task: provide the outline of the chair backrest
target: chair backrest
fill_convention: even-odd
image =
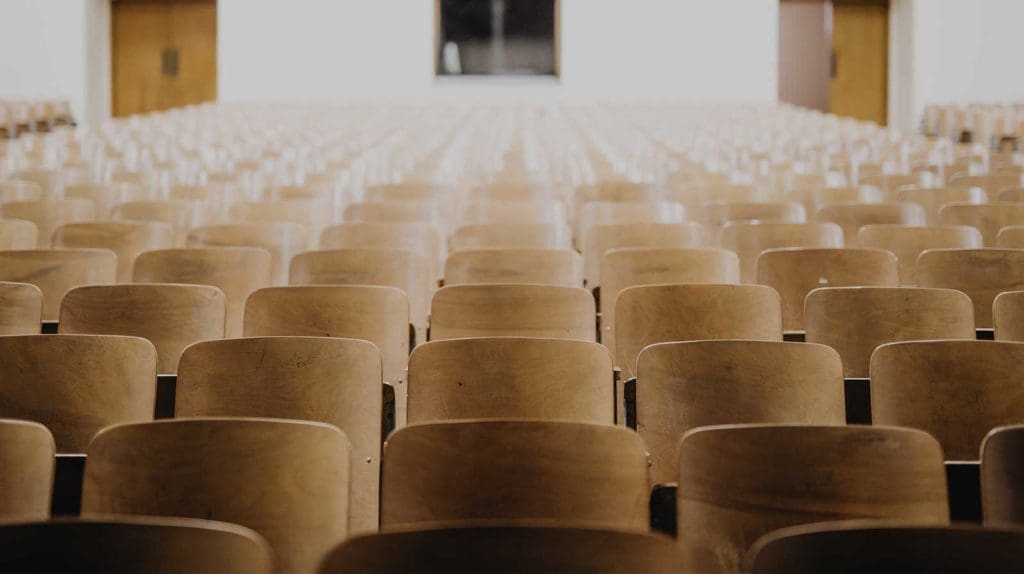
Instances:
[[[494,249],[566,249],[571,247],[571,232],[565,224],[536,224],[492,223],[493,224],[465,225],[455,230],[450,239],[450,248],[453,252],[465,250]]]
[[[32,181],[14,179],[16,180],[0,181],[0,203],[20,201],[38,201],[43,199],[43,191],[40,185],[36,182]]]
[[[753,285],[711,284],[691,284],[687,285],[651,285],[631,287],[619,292],[615,311],[615,365],[622,370],[624,378],[635,376],[637,357],[644,348],[657,343],[714,339],[746,339],[768,341],[782,341],[781,311],[779,295],[771,288]]]
[[[347,535],[349,498],[350,446],[343,432],[328,424],[271,419],[210,419],[175,420],[119,425],[103,429],[90,444],[83,485],[82,516],[86,518],[112,514],[125,515],[176,516],[228,522],[251,528],[264,537],[275,553],[275,572],[314,572],[325,551]]]
[[[64,199],[87,199],[93,201],[96,208],[96,214],[99,219],[106,219],[110,213],[112,207],[117,203],[137,199],[141,199],[148,195],[150,190],[148,185],[144,186],[137,183],[117,182],[110,183],[85,183],[66,185],[64,191]]]
[[[382,370],[380,352],[371,342],[349,339],[313,337],[257,337],[197,343],[185,350],[179,363],[175,408],[175,417],[217,417],[221,416],[264,417],[316,421],[335,425],[344,432],[351,442],[353,459],[352,480],[350,528],[355,531],[373,531],[377,530],[382,416]]]
[[[978,187],[995,196],[1003,189],[1021,185],[1021,178],[1019,174],[1001,174],[979,175],[971,175],[962,172],[952,174],[949,178],[949,185],[960,187]]]
[[[868,185],[833,187],[816,187],[792,190],[788,195],[788,199],[802,202],[808,215],[814,215],[822,206],[839,203],[855,203],[866,204],[883,202],[884,196],[879,188]]]
[[[782,527],[840,519],[873,518],[945,525],[949,520],[945,472],[940,444],[924,432],[908,429],[853,426],[733,425],[700,428],[686,434],[681,443],[679,459],[679,483],[677,503],[679,539],[690,561],[689,570],[703,572],[738,572],[747,549],[761,536]]]
[[[271,552],[264,539],[251,530],[237,525],[205,520],[161,517],[109,517],[93,519],[60,519],[44,522],[32,522],[0,526],[0,570],[12,572],[158,572],[168,574],[187,574],[197,572],[219,572],[227,574],[271,574]]]
[[[702,206],[702,221],[707,224],[715,236],[725,224],[735,221],[752,221],[782,223],[801,223],[806,221],[807,215],[802,205],[796,202],[780,201],[766,201],[742,202],[724,201],[709,201]]]
[[[575,525],[645,531],[649,528],[647,465],[642,442],[636,432],[620,427],[569,422],[492,420],[447,422],[407,426],[393,433],[386,444],[382,469],[381,529],[405,528],[433,524],[456,524],[484,520]],[[601,477],[597,480],[580,480],[584,477]]]
[[[93,220],[96,216],[94,203],[90,200],[82,199],[50,199],[39,201],[31,201],[9,202],[0,206],[0,214],[4,218],[30,221],[38,227],[38,247],[43,248],[50,248],[53,232],[59,227],[67,223]]]
[[[972,304],[963,293],[948,289],[881,287],[829,287],[815,290],[808,294],[805,304],[806,342],[829,345],[841,355],[845,377],[867,377],[872,354],[878,346],[891,342],[936,339],[975,339]]]
[[[994,300],[993,305],[994,340],[1024,342],[1024,291],[1001,292]]]
[[[58,453],[83,453],[95,433],[105,426],[116,423],[149,420],[153,419],[156,394],[156,351],[152,344],[142,338],[115,336],[67,335],[0,336],[0,416],[36,421],[46,425],[55,438]]]
[[[912,573],[956,572],[992,574],[1024,570],[1024,558],[1019,550],[1024,543],[1024,530],[983,528],[975,525],[927,526],[858,520],[789,527],[767,534],[756,543],[748,556],[749,567],[746,571],[756,574],[885,573],[897,572]]]
[[[143,252],[152,250],[170,248],[174,243],[173,229],[169,225],[162,223],[138,222],[82,222],[62,225],[54,231],[52,241],[54,248],[100,248],[112,250],[117,257],[117,267],[116,278],[119,283],[132,282],[133,268],[137,257]]]
[[[0,280],[12,282],[28,283],[37,286],[43,293],[43,320],[57,320],[62,299],[67,292],[81,286],[115,283],[117,259],[114,253],[105,249],[62,249],[51,250],[0,251]]]
[[[916,225],[926,225],[926,218],[924,209],[919,204],[903,202],[872,204],[846,203],[826,205],[820,209],[815,216],[815,221],[836,223],[843,228],[846,247],[860,247],[858,233],[860,228],[866,225],[887,224]]]
[[[1010,225],[1002,228],[997,235],[996,246],[1001,248],[1024,249],[1024,225]],[[2,234],[2,228],[0,228],[0,234]]]
[[[686,221],[686,209],[682,204],[674,202],[654,201],[593,201],[582,205],[579,221],[577,223],[577,232],[582,238],[590,228],[599,225],[611,225],[657,223],[680,223]]]
[[[930,188],[913,187],[896,191],[897,201],[915,203],[924,207],[927,223],[933,225],[939,223],[939,211],[944,205],[952,203],[977,204],[987,203],[988,199],[985,191],[977,187],[958,187]]]
[[[463,225],[518,224],[536,225],[541,224],[565,224],[567,217],[564,206],[561,202],[554,201],[524,200],[497,200],[495,201],[475,201],[463,204],[459,210],[458,222]]]
[[[365,191],[365,197],[367,201],[376,202],[403,201],[418,202],[437,200],[455,191],[445,186],[407,182],[369,186]]]
[[[204,226],[192,230],[188,236],[188,246],[193,247],[257,247],[270,252],[272,259],[272,285],[287,285],[289,262],[294,255],[305,249],[308,243],[307,229],[293,223],[239,223],[232,224]]]
[[[186,244],[189,231],[200,224],[205,213],[201,204],[195,201],[175,200],[149,200],[145,201],[131,201],[118,204],[114,206],[111,212],[111,218],[116,220],[156,222],[172,225],[175,237],[174,246],[182,247]]]
[[[354,203],[345,208],[343,221],[353,223],[431,223],[434,218],[434,210],[432,202],[422,201],[400,200],[389,200],[385,201],[372,201],[360,203]]]
[[[15,250],[29,250],[36,249],[38,245],[38,230],[36,225],[30,221],[11,219],[0,220],[0,251]]]
[[[145,338],[155,345],[158,354],[157,369],[160,374],[176,373],[179,356],[187,346],[200,341],[225,338],[226,306],[224,294],[216,287],[204,285],[164,284],[126,284],[80,287],[69,291],[62,301],[59,328],[60,333],[77,334],[123,335]]]
[[[917,260],[921,253],[930,249],[961,248],[982,248],[982,238],[980,232],[971,226],[948,225],[911,226],[905,225],[884,224],[862,226],[857,239],[864,248],[884,249],[896,255],[899,266],[900,284],[906,286],[915,286],[917,282],[916,270]]]
[[[939,221],[944,224],[967,225],[975,227],[981,232],[985,246],[992,247],[996,245],[999,231],[1006,226],[1024,225],[1024,203],[1007,203],[1002,202],[982,205],[963,203],[948,204],[941,208],[939,215]]]
[[[0,282],[0,336],[7,335],[22,335],[39,334],[42,320],[43,295],[41,290],[32,284],[11,282]]]
[[[1017,186],[1015,187],[1010,187],[1000,190],[994,195],[989,194],[991,200],[999,202],[1020,202],[1024,201],[1024,187]]]
[[[596,311],[593,296],[582,288],[551,285],[481,284],[451,286],[440,289],[434,296],[431,307],[430,340],[439,340],[472,337],[545,337],[596,341]]]
[[[582,252],[584,257],[584,275],[588,288],[593,289],[601,284],[600,274],[602,257],[608,250],[629,247],[692,248],[705,246],[706,234],[702,225],[691,222],[672,224],[664,223],[612,225],[601,225],[591,228],[585,236]]]
[[[918,284],[923,287],[933,287],[955,289],[966,293],[973,302],[975,319],[977,328],[991,328],[993,324],[992,308],[995,297],[1002,292],[1024,290],[1024,250],[1010,249],[939,249],[926,251],[919,256],[917,266]]]
[[[680,557],[677,545],[669,538],[645,533],[552,526],[491,526],[435,528],[385,533],[354,538],[344,542],[329,553],[321,566],[321,574],[424,574],[440,572],[460,573],[495,572],[530,574],[541,572],[599,572],[607,574],[633,574],[638,572],[667,574],[679,571]]]
[[[445,263],[444,279],[446,285],[485,284],[491,283],[560,285],[580,288],[583,284],[582,259],[579,254],[571,250],[531,249],[489,249],[484,250],[461,251],[450,254]]]
[[[238,223],[290,223],[302,226],[308,232],[307,241],[307,247],[312,248],[316,246],[321,231],[331,223],[331,211],[330,204],[326,201],[307,199],[296,199],[293,200],[238,202],[229,205],[228,216],[230,221]]]
[[[516,418],[566,420],[599,424],[614,424],[614,376],[610,354],[603,346],[592,342],[562,339],[520,338],[495,337],[434,341],[417,347],[410,355],[408,381],[409,396],[408,420],[411,424],[461,419]]]
[[[737,253],[740,263],[741,281],[745,283],[757,283],[757,261],[762,252],[769,249],[784,248],[843,248],[843,230],[838,225],[831,223],[767,223],[729,222],[723,227],[720,237],[720,243],[722,247]]]
[[[982,439],[992,428],[1020,422],[1024,417],[1024,394],[1020,390],[1020,382],[1024,376],[1024,343],[981,341],[918,341],[885,345],[877,349],[871,360],[871,389],[872,419],[875,424],[907,426],[924,430],[939,439],[948,460],[977,460]]]
[[[984,439],[981,448],[981,489],[984,521],[987,525],[1010,524],[1019,526],[1024,525],[1024,425],[1017,425],[995,428]]]
[[[440,276],[439,260],[441,249],[438,231],[430,225],[423,223],[347,223],[326,228],[320,237],[320,249],[386,248],[410,250],[419,253],[427,259],[432,278]]]
[[[686,432],[700,426],[748,423],[794,423],[840,425],[846,423],[842,362],[834,349],[821,345],[768,341],[720,340],[655,344],[644,349],[637,360],[636,418],[638,431],[650,453],[652,484],[674,482],[678,476],[678,442]]]
[[[0,419],[0,465],[4,470],[0,475],[0,521],[9,522],[35,520],[46,520],[50,517],[52,487],[54,479],[56,446],[52,435],[46,427],[39,423],[12,419]],[[0,549],[0,554],[5,554],[6,549]]]

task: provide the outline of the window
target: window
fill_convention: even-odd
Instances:
[[[438,0],[437,76],[557,76],[557,0]]]

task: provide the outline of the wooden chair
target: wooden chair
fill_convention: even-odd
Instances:
[[[582,259],[579,254],[571,250],[526,249],[483,250],[461,251],[450,254],[445,263],[444,280],[446,285],[486,284],[491,283],[560,285],[580,288],[583,284]]]
[[[517,224],[491,223],[493,224],[469,225],[461,226],[455,230],[450,238],[449,247],[452,252],[467,250],[498,249],[571,249],[571,232],[565,224]]]
[[[459,573],[500,572],[526,574],[541,572],[598,572],[606,574],[632,574],[638,572],[669,574],[679,572],[681,558],[677,546],[666,537],[642,533],[553,526],[489,526],[437,528],[385,533],[354,538],[344,542],[329,553],[321,566],[320,574],[424,574],[440,572]]]
[[[38,245],[38,230],[35,224],[29,221],[10,219],[0,220],[0,251],[17,250],[27,250],[36,249]]]
[[[0,204],[9,202],[30,201],[39,201],[43,199],[43,191],[39,184],[33,181],[21,180],[10,180],[8,181],[0,181]]]
[[[988,200],[985,190],[975,187],[961,187],[927,188],[914,187],[897,191],[896,196],[898,201],[903,202],[916,203],[924,208],[926,217],[926,224],[931,225],[939,224],[939,211],[944,205],[953,203],[974,204],[985,204]]]
[[[577,237],[585,237],[589,230],[598,225],[615,225],[657,223],[681,223],[686,221],[686,210],[682,203],[658,201],[651,202],[621,201],[593,201],[582,205],[579,219],[577,221]]]
[[[886,573],[897,572],[913,573],[954,572],[992,574],[1024,570],[1024,560],[1018,549],[1024,544],[1024,530],[983,528],[975,525],[926,526],[877,521],[842,521],[785,528],[765,535],[756,543],[748,556],[749,572],[756,574]]]
[[[224,293],[226,305],[226,322],[225,337],[230,338],[242,337],[242,322],[245,301],[251,293],[271,284],[272,259],[270,253],[264,249],[244,247],[221,247],[217,248],[170,249],[150,251],[141,254],[135,261],[133,280],[137,283],[171,283],[215,286]]]
[[[382,470],[381,503],[381,530],[444,524],[455,525],[484,520],[511,523],[544,523],[648,531],[647,463],[642,442],[635,432],[621,427],[568,422],[491,420],[435,423],[408,426],[393,433],[386,445]]]
[[[951,175],[949,185],[957,187],[978,187],[989,193],[995,195],[1000,191],[1004,189],[1020,186],[1022,182],[1019,174],[970,175],[963,173],[959,173]]]
[[[409,359],[408,386],[409,390],[408,419],[411,424],[460,419],[520,418],[566,420],[598,424],[614,424],[614,378],[611,357],[607,350],[597,343],[576,340],[496,337],[460,339],[430,342],[415,348]]]
[[[425,202],[439,200],[451,195],[454,190],[447,186],[407,182],[393,184],[375,185],[365,189],[365,200],[372,202]]]
[[[39,288],[43,295],[43,321],[53,321],[58,319],[61,301],[67,291],[80,286],[114,283],[116,278],[116,255],[107,249],[65,249],[54,250],[0,251],[0,280],[32,284]]]
[[[780,201],[737,202],[721,201],[712,201],[704,204],[702,221],[707,224],[713,237],[717,238],[720,231],[727,223],[735,221],[775,223],[801,223],[806,222],[807,216],[802,204],[796,202]]]
[[[55,230],[62,225],[69,223],[93,220],[96,216],[93,201],[81,199],[66,199],[62,200],[50,199],[50,200],[10,202],[0,205],[0,214],[3,218],[29,221],[36,225],[38,232],[38,247],[48,249],[51,245],[51,238]]]
[[[1001,293],[995,297],[993,305],[994,340],[1024,342],[1024,291],[1010,291]]]
[[[377,248],[404,249],[418,253],[427,259],[432,278],[439,278],[441,270],[439,263],[441,251],[441,245],[438,232],[432,226],[422,223],[347,223],[330,227],[323,232],[320,239],[320,248],[326,250],[338,249]]]
[[[939,221],[944,224],[965,225],[973,226],[981,232],[986,247],[994,247],[997,243],[998,232],[1005,227],[1019,225],[1024,225],[1024,203],[994,203],[981,205],[958,203],[952,203],[941,208],[939,215]]]
[[[830,287],[813,290],[807,295],[805,306],[806,342],[824,344],[836,349],[842,358],[845,377],[867,377],[873,351],[881,345],[892,342],[933,339],[975,339],[972,304],[965,295],[954,290],[939,289],[885,287]]]
[[[205,212],[203,204],[194,201],[180,200],[139,200],[120,203],[112,207],[111,218],[115,220],[151,222],[168,224],[174,229],[174,247],[183,247],[187,244],[189,231],[203,223]],[[217,219],[215,213],[211,219]]]
[[[9,282],[0,282],[0,336],[9,335],[22,335],[39,334],[42,320],[43,292],[33,284]]]
[[[608,250],[629,247],[690,248],[703,247],[706,243],[706,231],[700,224],[689,222],[676,224],[637,224],[596,226],[590,229],[585,237],[582,251],[584,258],[584,277],[589,289],[593,289],[601,284],[600,270],[602,257]]]
[[[815,221],[836,223],[843,229],[846,247],[860,247],[858,233],[860,228],[867,225],[886,224],[917,225],[926,225],[926,218],[924,208],[914,203],[897,202],[874,204],[858,204],[852,203],[827,205],[821,208],[815,216]]]
[[[205,418],[118,425],[104,429],[90,444],[83,486],[82,517],[87,518],[113,514],[128,515],[175,516],[228,522],[254,529],[268,542],[275,554],[275,572],[313,572],[329,548],[346,537],[349,505],[350,447],[344,434],[332,425],[276,419]]]
[[[49,430],[41,424],[24,420],[0,419],[0,465],[4,470],[0,475],[0,521],[7,522],[38,520],[46,520],[50,517],[51,495],[54,478],[56,449],[54,439]],[[4,550],[0,550],[0,554],[5,554]]]
[[[864,286],[896,287],[899,283],[897,259],[893,254],[879,249],[821,249],[786,248],[768,250],[762,253],[757,260],[757,282],[774,289],[781,295],[784,330],[789,331],[803,331],[805,327],[805,313],[804,304],[808,293],[823,286],[841,287]]]
[[[0,406],[0,416],[36,421],[46,425],[53,434],[58,453],[83,453],[95,433],[105,426],[122,422],[152,420],[156,391],[156,349],[147,341],[136,337],[63,335],[0,336],[0,387],[4,400]]]
[[[216,287],[204,285],[162,284],[127,284],[117,285],[79,287],[68,292],[62,300],[59,327],[60,333],[116,335],[139,337],[149,340],[158,351],[157,372],[161,374],[176,374],[179,357],[186,347],[196,342],[225,337],[226,305],[224,294]]]
[[[1017,186],[1017,187],[1004,188],[995,195],[995,201],[1000,202],[1024,202],[1024,187]]]
[[[596,311],[593,296],[582,288],[548,285],[488,284],[484,285],[461,285],[445,287],[437,291],[432,301],[430,337],[431,341],[471,337],[544,337],[596,341]]]
[[[975,320],[977,328],[991,328],[993,324],[992,308],[995,297],[1001,292],[1024,290],[1024,250],[1008,249],[940,249],[926,251],[919,257],[917,265],[918,284],[923,287],[933,287],[955,289],[966,293],[973,302]]]
[[[320,234],[331,222],[331,210],[328,202],[317,200],[283,200],[277,201],[236,202],[229,206],[228,213],[229,221],[235,223],[290,223],[302,226],[308,232],[307,241],[307,248],[315,248]]]
[[[145,251],[169,248],[173,245],[173,230],[169,225],[161,223],[133,222],[85,222],[65,224],[56,229],[53,234],[52,243],[55,248],[100,248],[112,250],[117,257],[117,265],[116,280],[121,283],[131,282],[136,258]]]
[[[846,424],[843,375],[840,357],[834,350],[823,345],[768,341],[721,340],[655,344],[644,349],[637,360],[636,422],[638,431],[648,450],[651,462],[651,484],[675,483],[678,475],[678,444],[684,434],[697,427],[722,424],[755,423],[793,423],[839,425]]]
[[[1024,343],[980,341],[916,341],[880,346],[872,357],[870,370],[872,414],[873,424],[908,426],[924,430],[939,440],[948,460],[978,460],[981,443],[986,434],[995,427],[1020,422],[1024,416],[1024,395],[1020,391],[1020,382],[1024,374]]]
[[[756,283],[757,275],[757,260],[761,253],[768,249],[785,248],[843,248],[843,231],[838,225],[830,223],[767,223],[729,222],[723,227],[720,237],[721,246],[736,253],[739,257],[742,283]]]
[[[792,201],[798,201],[804,206],[806,213],[811,215],[816,214],[820,208],[830,204],[845,203],[867,204],[882,203],[884,199],[882,192],[879,188],[869,185],[860,185],[858,186],[832,187],[817,187],[793,190],[789,193],[787,198]]]
[[[538,225],[564,225],[567,220],[564,204],[556,201],[520,200],[498,200],[496,201],[473,201],[462,205],[459,211],[458,221],[463,225],[486,225],[501,224]]]
[[[908,429],[856,426],[746,425],[705,427],[688,432],[682,440],[679,454],[678,523],[679,540],[688,558],[689,572],[739,572],[744,554],[759,537],[782,527],[834,520],[864,518],[887,519],[927,524],[947,524],[949,519],[945,471],[941,448],[936,440],[923,432]]]
[[[637,357],[645,347],[656,343],[713,339],[746,339],[766,341],[782,341],[782,332],[780,298],[774,290],[764,286],[715,284],[692,284],[688,285],[654,285],[630,287],[620,292],[615,307],[615,365],[622,370],[624,378],[635,377]]]
[[[996,246],[1000,248],[1020,249],[1024,249],[1024,225],[1018,226],[1007,226],[1001,229],[997,235]],[[2,228],[0,228],[0,233],[2,233]]]
[[[414,223],[429,224],[435,221],[434,207],[432,203],[421,201],[395,200],[397,201],[370,201],[351,204],[345,208],[343,220],[347,223]]]
[[[292,257],[305,249],[308,243],[307,230],[293,223],[239,223],[237,224],[215,225],[196,228],[188,234],[188,243],[189,247],[252,247],[261,248],[269,252],[272,258],[272,285],[286,285],[288,278],[288,267]]]
[[[904,286],[915,286],[917,282],[916,270],[917,260],[921,253],[930,249],[965,248],[982,248],[982,238],[980,232],[969,226],[946,225],[910,226],[903,225],[883,224],[863,226],[859,231],[858,240],[863,247],[887,250],[896,255],[899,265],[900,284]]]
[[[255,532],[237,525],[205,520],[159,517],[109,517],[93,519],[61,519],[43,522],[30,522],[0,526],[0,570],[7,572],[148,572],[168,574],[186,574],[198,572],[219,572],[227,574],[271,574],[271,554],[265,541]]]
[[[1024,522],[1024,454],[1024,425],[1014,425],[992,429],[983,441],[981,448],[981,490],[985,523],[990,526],[1003,524],[1021,526]]]
[[[314,337],[257,337],[197,343],[185,350],[179,363],[175,411],[175,417],[266,417],[314,421],[336,425],[351,441],[353,459],[349,524],[351,531],[377,531],[382,421],[382,372],[380,351],[371,342],[349,339]]]
[[[79,183],[65,186],[64,199],[84,199],[92,201],[96,208],[97,217],[101,220],[106,220],[110,213],[113,206],[121,202],[145,199],[148,189],[128,183]]]

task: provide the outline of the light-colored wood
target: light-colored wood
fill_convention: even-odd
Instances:
[[[42,195],[40,199],[45,200],[59,199],[63,194],[64,187],[66,179],[62,171],[51,169],[29,169],[15,173],[13,179],[17,181],[22,181],[34,184],[41,190]]]
[[[205,418],[118,425],[103,430],[90,445],[83,486],[82,515],[86,518],[112,514],[174,516],[229,522],[251,528],[264,537],[274,551],[275,572],[314,572],[326,551],[348,534],[349,483],[351,468],[349,443],[344,434],[332,425],[276,419]]]
[[[307,229],[292,223],[240,223],[236,224],[215,225],[196,228],[188,234],[188,243],[189,247],[255,247],[264,249],[272,255],[272,285],[287,285],[289,263],[292,257],[306,248],[308,241]]]
[[[172,226],[162,223],[132,222],[85,222],[67,224],[55,229],[52,240],[54,248],[100,248],[112,250],[117,257],[117,267],[116,280],[121,283],[131,282],[136,258],[145,251],[172,247],[174,238]]]
[[[382,469],[381,530],[431,525],[456,524],[485,520],[501,521],[505,524],[524,523],[559,524],[642,531],[648,531],[648,499],[647,466],[643,443],[635,432],[621,427],[567,422],[495,420],[433,423],[409,426],[395,432],[387,441]]]
[[[681,559],[677,546],[667,537],[641,533],[552,526],[493,526],[487,526],[420,529],[412,531],[385,533],[351,539],[330,552],[321,567],[320,574],[406,574],[494,572],[529,574],[540,572],[600,572],[605,574],[678,573]]]
[[[804,223],[807,219],[807,215],[802,204],[795,202],[781,201],[734,202],[726,201],[712,201],[704,204],[702,212],[704,221],[710,228],[713,236],[717,237],[722,227],[726,224],[734,221],[784,223]]]
[[[886,125],[888,108],[889,2],[885,0],[835,0],[832,10],[831,32],[834,67],[830,85],[829,111],[834,114]]]
[[[680,223],[686,221],[686,209],[681,203],[671,202],[595,201],[586,203],[582,206],[577,226],[577,232],[580,237],[585,236],[588,230],[597,225],[617,225],[651,223]]]
[[[983,205],[957,203],[944,206],[939,213],[939,221],[944,224],[963,225],[969,225],[975,227],[981,232],[985,246],[992,247],[996,245],[998,235],[1001,229],[1009,226],[1024,225],[1024,203],[993,203]]]
[[[1002,228],[997,235],[996,246],[1000,248],[1024,249],[1024,225],[1018,226],[1007,226]],[[974,247],[981,247],[979,245]]]
[[[458,221],[463,225],[486,225],[501,224],[538,225],[550,225],[565,224],[567,217],[564,205],[558,201],[498,200],[494,201],[474,201],[463,205],[459,211]]]
[[[382,417],[382,371],[380,351],[371,342],[350,339],[310,337],[257,337],[198,343],[185,350],[179,363],[175,408],[175,417],[266,417],[315,421],[336,425],[345,433],[352,445],[352,473],[349,527],[354,532],[377,531]]]
[[[0,282],[0,336],[7,335],[22,335],[39,334],[42,320],[43,292],[33,284],[10,282]]]
[[[753,186],[724,183],[695,182],[687,182],[679,186],[673,186],[666,190],[664,195],[665,199],[683,203],[691,217],[699,219],[704,214],[704,204],[708,202],[752,203],[764,201],[767,197],[761,188]]]
[[[54,231],[60,226],[68,223],[86,221],[95,219],[95,208],[92,201],[83,199],[65,199],[61,200],[26,201],[5,203],[0,207],[0,213],[4,218],[30,221],[37,226],[38,232],[37,244],[41,248],[48,248],[52,245],[51,240]]]
[[[203,219],[200,213],[202,205],[194,201],[178,200],[142,200],[119,203],[111,209],[111,218],[116,220],[157,222],[171,225],[174,230],[175,237],[174,246],[181,247],[185,246],[189,231],[193,228],[199,226]]]
[[[614,424],[614,378],[611,357],[607,350],[597,343],[559,339],[495,337],[435,341],[417,347],[410,356],[408,382],[408,419],[411,424],[458,419],[520,418],[566,420],[599,424]]]
[[[43,320],[58,320],[61,300],[69,290],[81,286],[114,283],[116,278],[116,256],[113,252],[103,249],[66,249],[54,250],[0,251],[0,280],[33,284],[43,292]]]
[[[917,341],[885,345],[878,348],[872,358],[870,371],[871,385],[872,417],[874,424],[906,426],[923,430],[940,440],[947,460],[978,460],[981,443],[986,434],[995,427],[1018,423],[1024,418],[1024,394],[1020,382],[1024,376],[1024,343],[981,341]]]
[[[858,233],[860,228],[867,225],[886,224],[917,225],[926,225],[926,218],[924,208],[917,204],[902,202],[875,204],[861,204],[849,203],[828,205],[821,208],[815,216],[815,220],[821,222],[830,222],[838,224],[844,231],[845,243],[846,247],[859,247]]]
[[[54,480],[56,447],[52,433],[40,423],[11,419],[0,419],[0,467],[3,471],[0,475],[0,521],[7,522],[37,520],[46,520],[50,517],[52,485]],[[7,549],[3,549],[0,554],[6,554]]]
[[[1024,557],[1019,550],[1024,544],[1024,530],[983,528],[977,525],[963,524],[948,526],[919,526],[880,521],[863,521],[859,520],[822,523],[781,529],[760,538],[748,556],[749,572],[756,574],[818,574],[823,573],[960,572],[989,573],[1024,571]]]
[[[757,260],[757,283],[774,288],[781,295],[784,329],[788,331],[801,331],[805,329],[804,304],[807,294],[820,287],[884,286],[895,287],[899,285],[897,259],[891,252],[875,249],[809,249],[794,248],[769,250],[762,253]]]
[[[631,287],[620,292],[616,303],[615,332],[615,364],[626,378],[635,376],[637,357],[644,348],[657,343],[714,339],[746,339],[766,341],[782,341],[781,305],[779,295],[771,288],[753,285],[709,284],[651,285]]]
[[[4,251],[11,250],[27,250],[36,249],[38,245],[38,230],[35,224],[30,221],[11,219],[0,220],[0,250]]]
[[[80,287],[69,291],[62,301],[59,326],[60,333],[118,335],[140,337],[148,340],[155,346],[158,355],[157,368],[159,374],[176,373],[180,354],[187,346],[200,341],[223,338],[225,334],[226,308],[225,296],[217,287],[203,285],[164,284],[130,284]]]
[[[920,286],[954,289],[964,292],[970,297],[974,305],[975,320],[977,328],[989,328],[993,326],[992,308],[995,297],[1001,292],[1024,290],[1024,250],[1008,249],[940,249],[926,251],[919,257],[917,265],[918,282]]]
[[[1024,525],[1024,425],[1014,425],[992,429],[983,441],[981,448],[981,491],[983,507],[983,515],[986,525]]]
[[[453,252],[465,250],[494,249],[566,249],[571,247],[571,231],[563,224],[513,224],[496,223],[492,224],[468,225],[460,227],[454,231],[450,239],[450,248]]]
[[[594,299],[590,293],[581,288],[546,285],[490,284],[486,285],[462,285],[445,287],[437,291],[432,301],[430,340],[440,340],[471,337],[544,337],[596,341],[596,312]]]
[[[0,416],[36,421],[45,425],[53,434],[59,453],[83,453],[95,433],[108,425],[124,422],[149,420],[153,418],[156,390],[156,350],[147,340],[133,337],[78,335],[30,335],[0,337]]]
[[[648,450],[651,462],[651,484],[676,482],[678,474],[678,447],[685,432],[701,426],[747,423],[792,423],[841,425],[846,423],[843,375],[841,359],[833,349],[822,345],[783,342],[722,340],[655,344],[642,351],[637,361],[636,418],[638,431]]]
[[[206,520],[160,517],[109,517],[93,519],[64,518],[45,522],[32,522],[0,526],[0,570],[26,572],[146,572],[164,574],[190,574],[198,572],[218,572],[226,574],[271,574],[271,552],[263,538],[253,531],[237,525]]]
[[[704,247],[708,238],[705,229],[700,224],[688,222],[676,224],[637,224],[598,226],[591,228],[585,237],[582,251],[584,258],[584,275],[588,288],[592,289],[600,285],[601,259],[608,250],[620,248],[633,247],[690,248]]]
[[[151,187],[150,181],[142,185],[136,185],[125,183],[82,183],[65,186],[64,197],[68,199],[87,199],[92,201],[96,207],[97,217],[101,220],[106,220],[115,204],[136,199],[143,199],[150,193]]]
[[[444,281],[446,285],[485,284],[491,283],[560,285],[574,287],[583,287],[582,258],[579,254],[571,250],[529,249],[491,249],[484,250],[461,251],[450,254],[445,263]]]
[[[38,201],[43,199],[43,191],[40,185],[34,181],[20,180],[10,180],[8,181],[0,181],[0,204],[9,202],[20,201]]]
[[[858,240],[863,247],[869,248],[884,249],[896,255],[899,266],[900,284],[904,286],[915,286],[917,282],[916,268],[918,256],[925,251],[931,249],[962,248],[982,248],[982,236],[974,227],[954,225],[939,225],[917,226],[883,224],[863,226],[859,231]]]
[[[133,280],[137,283],[173,283],[215,286],[224,293],[227,308],[225,336],[231,338],[242,336],[242,324],[245,301],[251,293],[271,285],[272,257],[265,249],[244,247],[221,247],[217,248],[170,249],[150,251],[141,254],[135,261]]]
[[[806,342],[828,345],[835,349],[842,358],[845,377],[868,377],[870,360],[876,348],[887,343],[902,341],[934,339],[975,339],[972,304],[963,293],[947,289],[883,287],[829,287],[812,290],[807,296],[805,304]]]
[[[739,572],[744,554],[759,537],[782,527],[839,519],[876,518],[928,524],[947,524],[949,519],[945,471],[940,443],[923,432],[907,429],[860,426],[734,425],[701,428],[689,432],[682,440],[679,459],[679,485],[677,502],[679,539],[689,559],[683,570],[697,572]]]
[[[939,223],[939,211],[942,206],[952,203],[983,204],[988,201],[985,191],[976,187],[961,187],[929,188],[914,187],[896,191],[896,201],[916,203],[924,208],[926,216],[926,224],[933,225]]]
[[[1007,188],[1000,190],[992,197],[995,201],[1002,202],[1024,202],[1024,187],[1018,187]]]
[[[758,258],[764,250],[782,248],[842,248],[844,241],[842,228],[832,223],[755,223],[734,221],[726,224],[721,231],[720,242],[722,247],[735,252],[739,256],[742,283],[756,283]]]
[[[228,216],[231,223],[290,223],[302,226],[308,233],[307,248],[315,248],[322,230],[330,224],[331,209],[327,202],[315,200],[283,200],[276,201],[236,202],[229,206]]]
[[[345,208],[344,215],[344,221],[350,223],[432,223],[435,217],[432,203],[419,201],[372,201],[360,203],[354,203]]]
[[[993,304],[993,324],[996,340],[1024,342],[1024,291],[1009,291],[1001,293],[995,297]]]
[[[839,203],[854,203],[867,204],[883,202],[884,197],[880,189],[869,185],[859,185],[861,186],[833,187],[818,187],[793,190],[788,195],[789,200],[802,202],[808,215],[814,215],[822,206]]]
[[[441,246],[438,232],[431,225],[420,223],[348,223],[329,227],[320,236],[320,248],[325,250],[334,249],[375,248],[405,249],[416,252],[427,258],[432,277],[439,277],[441,269],[439,262]]]
[[[438,200],[450,195],[453,190],[447,186],[409,182],[369,186],[365,191],[365,200],[372,202],[388,202],[392,201],[407,202],[425,202]]]
[[[949,177],[949,185],[961,187],[979,187],[995,198],[1003,190],[1021,186],[1022,182],[1020,174],[1014,174],[1010,173],[1002,174],[978,175],[969,175],[966,173],[956,173]]]

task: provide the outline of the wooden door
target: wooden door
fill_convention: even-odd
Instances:
[[[217,80],[216,41],[216,0],[114,0],[112,4],[112,44],[113,116],[125,116],[215,100]]]
[[[887,121],[888,93],[888,38],[889,6],[887,0],[833,0],[833,31],[832,46],[833,52],[830,111],[835,114],[873,121],[884,125]]]

